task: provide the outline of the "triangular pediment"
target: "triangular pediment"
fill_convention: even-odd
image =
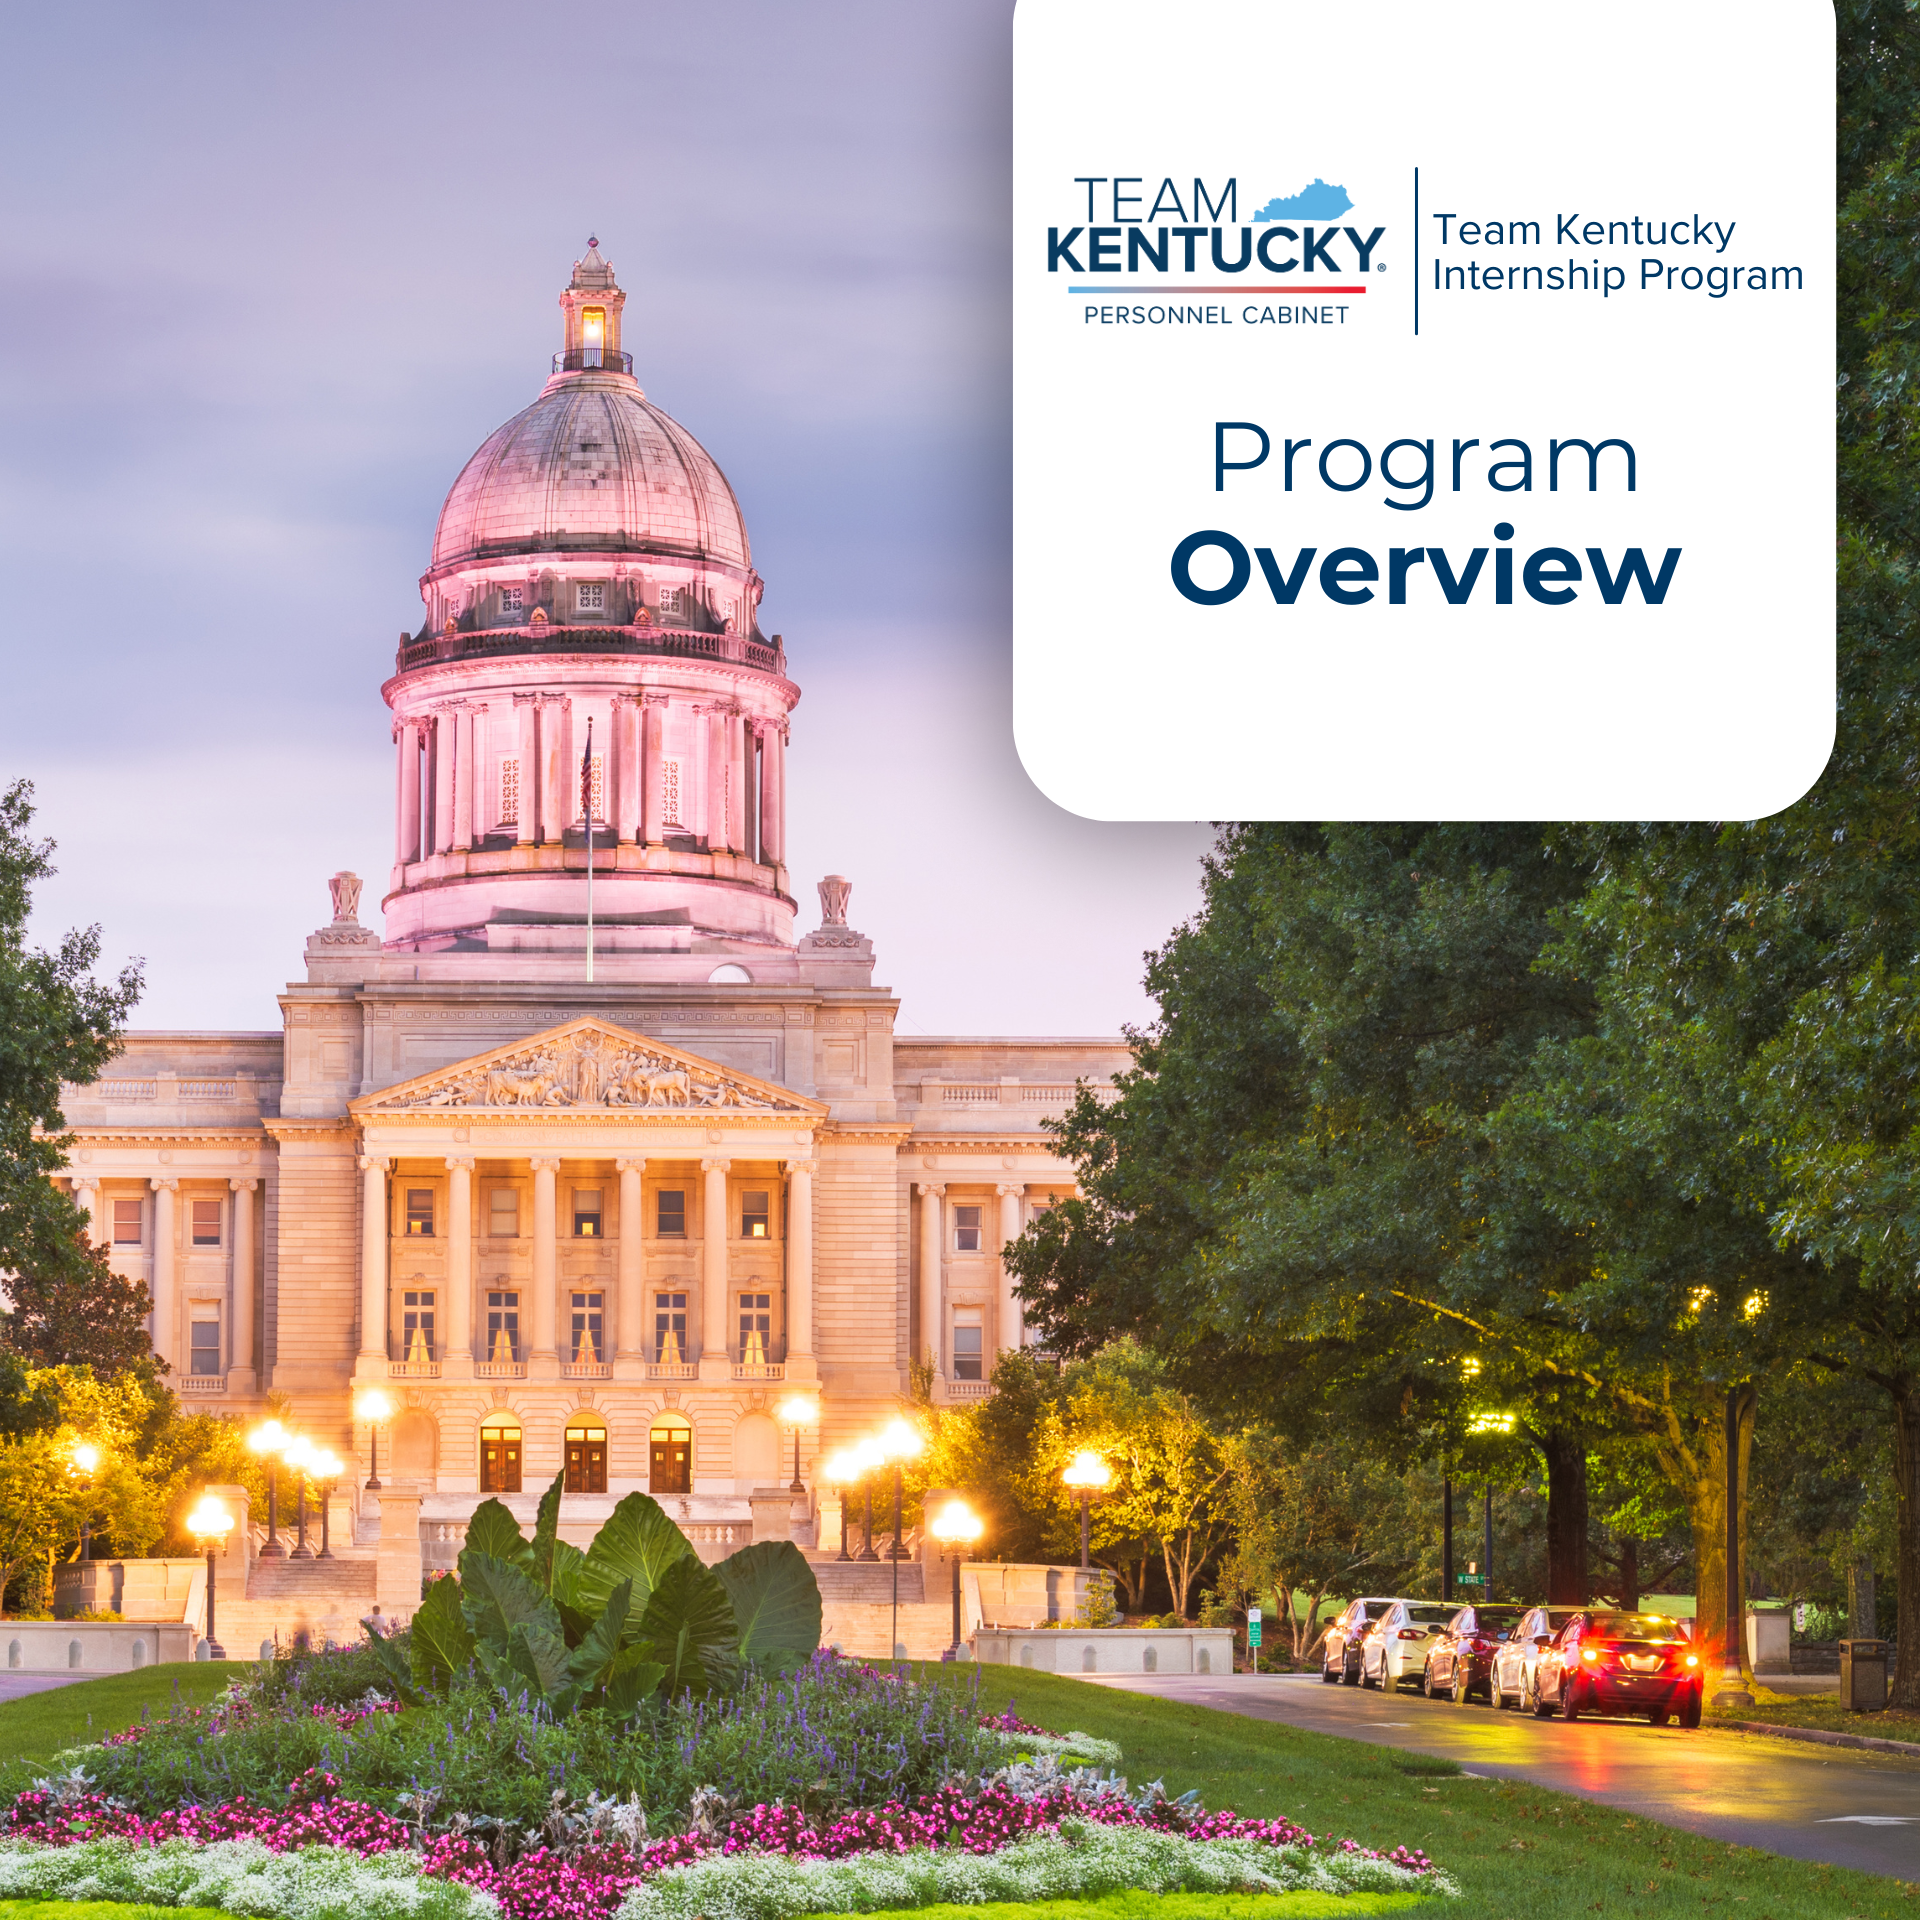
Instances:
[[[668,1044],[587,1016],[351,1101],[349,1109],[360,1116],[401,1111],[592,1112],[683,1118],[699,1115],[789,1115],[799,1119],[825,1116],[825,1105]]]

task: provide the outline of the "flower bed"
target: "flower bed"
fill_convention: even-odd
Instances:
[[[389,1699],[340,1700],[337,1674],[274,1673],[209,1710],[182,1710],[61,1758],[68,1771],[19,1794],[0,1815],[0,1897],[114,1898],[302,1920],[483,1920],[786,1920],[787,1916],[1001,1900],[1084,1898],[1108,1892],[1456,1891],[1418,1851],[1382,1854],[1287,1823],[1216,1811],[1117,1776],[1118,1749],[1084,1735],[1050,1733],[1007,1714],[983,1720],[957,1689],[912,1684],[823,1654],[799,1671],[717,1697],[657,1700],[621,1723],[590,1711],[556,1723],[539,1708],[474,1690],[399,1711]],[[778,1790],[747,1805],[746,1785],[766,1779]]]

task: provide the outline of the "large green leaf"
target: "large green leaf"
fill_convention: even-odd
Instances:
[[[462,1591],[458,1580],[447,1578],[432,1582],[410,1626],[411,1672],[419,1687],[444,1693],[472,1661],[476,1640],[462,1613]]]
[[[558,1718],[572,1709],[575,1697],[567,1686],[567,1651],[560,1637],[535,1623],[515,1621],[508,1635],[503,1656],[495,1652],[487,1667],[495,1686],[510,1697],[524,1694],[555,1709]]]
[[[692,1555],[692,1548],[683,1532],[648,1495],[635,1492],[624,1497],[594,1539],[579,1570],[570,1604],[590,1614],[601,1611],[622,1579],[632,1581],[634,1614],[642,1614],[666,1570]]]
[[[409,1704],[417,1704],[420,1698],[414,1686],[412,1669],[405,1652],[394,1638],[369,1629],[370,1649],[384,1670],[399,1697]]]
[[[476,1509],[470,1519],[465,1544],[466,1550],[487,1554],[507,1561],[520,1562],[528,1552],[528,1544],[511,1512],[498,1499],[489,1499]]]
[[[598,1685],[620,1651],[631,1603],[632,1584],[624,1580],[615,1590],[607,1605],[574,1649],[569,1661],[569,1678],[582,1690]]]
[[[561,1648],[564,1665],[564,1636],[561,1620],[551,1600],[519,1566],[470,1549],[461,1556],[461,1612],[478,1645],[497,1657],[505,1657],[513,1627],[523,1625],[553,1639]]]
[[[631,1715],[640,1702],[655,1692],[665,1677],[666,1669],[661,1662],[648,1658],[645,1647],[629,1646],[617,1656],[603,1683],[602,1697],[606,1706],[620,1716]]]
[[[555,1546],[558,1538],[558,1527],[565,1469],[553,1479],[538,1503],[535,1530],[531,1548],[533,1573],[543,1586],[551,1590]]]
[[[819,1646],[823,1607],[817,1581],[800,1550],[790,1542],[759,1542],[740,1550],[712,1569],[734,1606],[739,1654],[746,1658],[782,1654],[812,1654]]]
[[[668,1691],[706,1691],[710,1665],[737,1652],[737,1630],[733,1607],[727,1591],[715,1575],[690,1552],[665,1570],[646,1604],[638,1635],[652,1657],[664,1663]]]

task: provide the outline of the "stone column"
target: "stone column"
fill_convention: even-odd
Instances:
[[[542,701],[542,731],[541,844],[560,845],[572,815],[572,803],[577,791],[577,769],[572,766],[571,702],[561,696],[548,696]]]
[[[642,756],[641,772],[642,834],[647,847],[663,846],[665,826],[662,760],[664,752],[664,696],[646,694],[642,711],[641,734]]]
[[[702,1264],[701,1377],[730,1378],[730,1360],[727,1350],[727,1305],[729,1280],[727,1194],[727,1176],[731,1162],[725,1158],[702,1159],[704,1182],[702,1224]]]
[[[633,845],[638,833],[641,814],[641,761],[638,702],[631,696],[617,695],[612,699],[611,720],[613,734],[614,824],[618,845]]]
[[[449,853],[454,843],[454,796],[456,761],[453,712],[444,708],[433,715],[434,809],[432,850],[437,854]]]
[[[256,1179],[231,1179],[232,1312],[229,1331],[228,1386],[230,1391],[251,1391],[255,1380],[253,1358],[255,1331],[254,1304],[254,1194],[259,1184]]]
[[[386,1184],[387,1158],[363,1154],[358,1160],[363,1179],[362,1212],[363,1236],[361,1263],[361,1336],[357,1376],[377,1380],[385,1378],[387,1354],[387,1275],[389,1226]]]
[[[156,1353],[171,1364],[177,1361],[176,1234],[176,1206],[177,1177],[162,1177],[149,1181],[154,1194],[154,1231],[151,1292],[153,1299],[153,1345]]]
[[[747,722],[737,713],[729,717],[728,729],[728,848],[742,855],[748,850],[747,812],[750,787],[748,757],[751,750],[751,734]]]
[[[1000,1202],[999,1240],[1002,1246],[999,1281],[996,1344],[999,1351],[1017,1349],[1021,1343],[1021,1307],[1014,1295],[1015,1277],[1006,1264],[1004,1247],[1018,1236],[1022,1228],[1021,1212],[1025,1189],[1023,1183],[1001,1183],[996,1189]]]
[[[514,700],[518,724],[518,757],[516,843],[523,846],[535,844],[538,837],[538,809],[540,790],[537,730],[537,696],[515,695]]]
[[[621,1158],[615,1163],[619,1176],[618,1239],[616,1277],[614,1374],[616,1378],[643,1379],[647,1357],[644,1291],[644,1209],[643,1188],[644,1158]]]
[[[397,753],[396,776],[396,845],[394,885],[402,884],[405,866],[418,856],[418,755],[416,734],[411,722],[400,722],[393,730]]]
[[[917,1361],[930,1356],[935,1375],[944,1374],[941,1324],[942,1278],[944,1244],[943,1221],[944,1184],[922,1182],[917,1186],[922,1202],[921,1221],[920,1323],[917,1347],[911,1356]]]
[[[813,1178],[818,1163],[811,1159],[793,1159],[785,1162],[789,1178],[787,1233],[787,1364],[790,1378],[812,1378],[815,1371],[813,1293]]]
[[[72,1197],[85,1213],[87,1220],[86,1237],[90,1245],[102,1245],[99,1215],[99,1181],[93,1178],[75,1178],[72,1183]]]
[[[779,722],[767,724],[762,734],[760,813],[760,856],[763,863],[778,866],[784,858],[782,808],[784,776],[784,728]]]
[[[475,1163],[472,1156],[448,1155],[447,1309],[442,1356],[442,1377],[472,1379],[475,1299],[472,1218],[472,1175]]]
[[[724,712],[715,707],[708,712],[707,790],[705,832],[709,851],[716,855],[727,848],[727,820],[728,720]]]
[[[469,851],[473,848],[476,826],[475,716],[473,707],[462,701],[454,716],[457,739],[457,759],[453,813],[453,845],[456,850]]]
[[[560,1159],[552,1155],[531,1158],[534,1181],[532,1233],[532,1338],[528,1370],[529,1377],[558,1378],[559,1365],[557,1338],[557,1243],[556,1176]]]

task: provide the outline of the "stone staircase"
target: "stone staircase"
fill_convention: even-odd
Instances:
[[[844,1654],[864,1659],[883,1660],[896,1656],[914,1660],[938,1660],[951,1642],[952,1609],[950,1603],[909,1602],[903,1597],[898,1613],[898,1655],[890,1654],[889,1634],[893,1619],[892,1605],[837,1600],[823,1596],[822,1645],[837,1646]]]
[[[836,1558],[807,1555],[809,1564],[821,1589],[823,1602],[890,1604],[893,1596],[893,1571],[889,1562],[840,1562]],[[899,1597],[903,1606],[925,1600],[924,1568],[918,1561],[904,1560],[899,1564]]]
[[[375,1609],[375,1557],[372,1549],[342,1546],[330,1560],[265,1560],[254,1563],[246,1600],[219,1599],[215,1624],[221,1642],[232,1659],[254,1659],[263,1647],[288,1647],[304,1632],[316,1647],[331,1641],[348,1645],[362,1637],[361,1621]]]

